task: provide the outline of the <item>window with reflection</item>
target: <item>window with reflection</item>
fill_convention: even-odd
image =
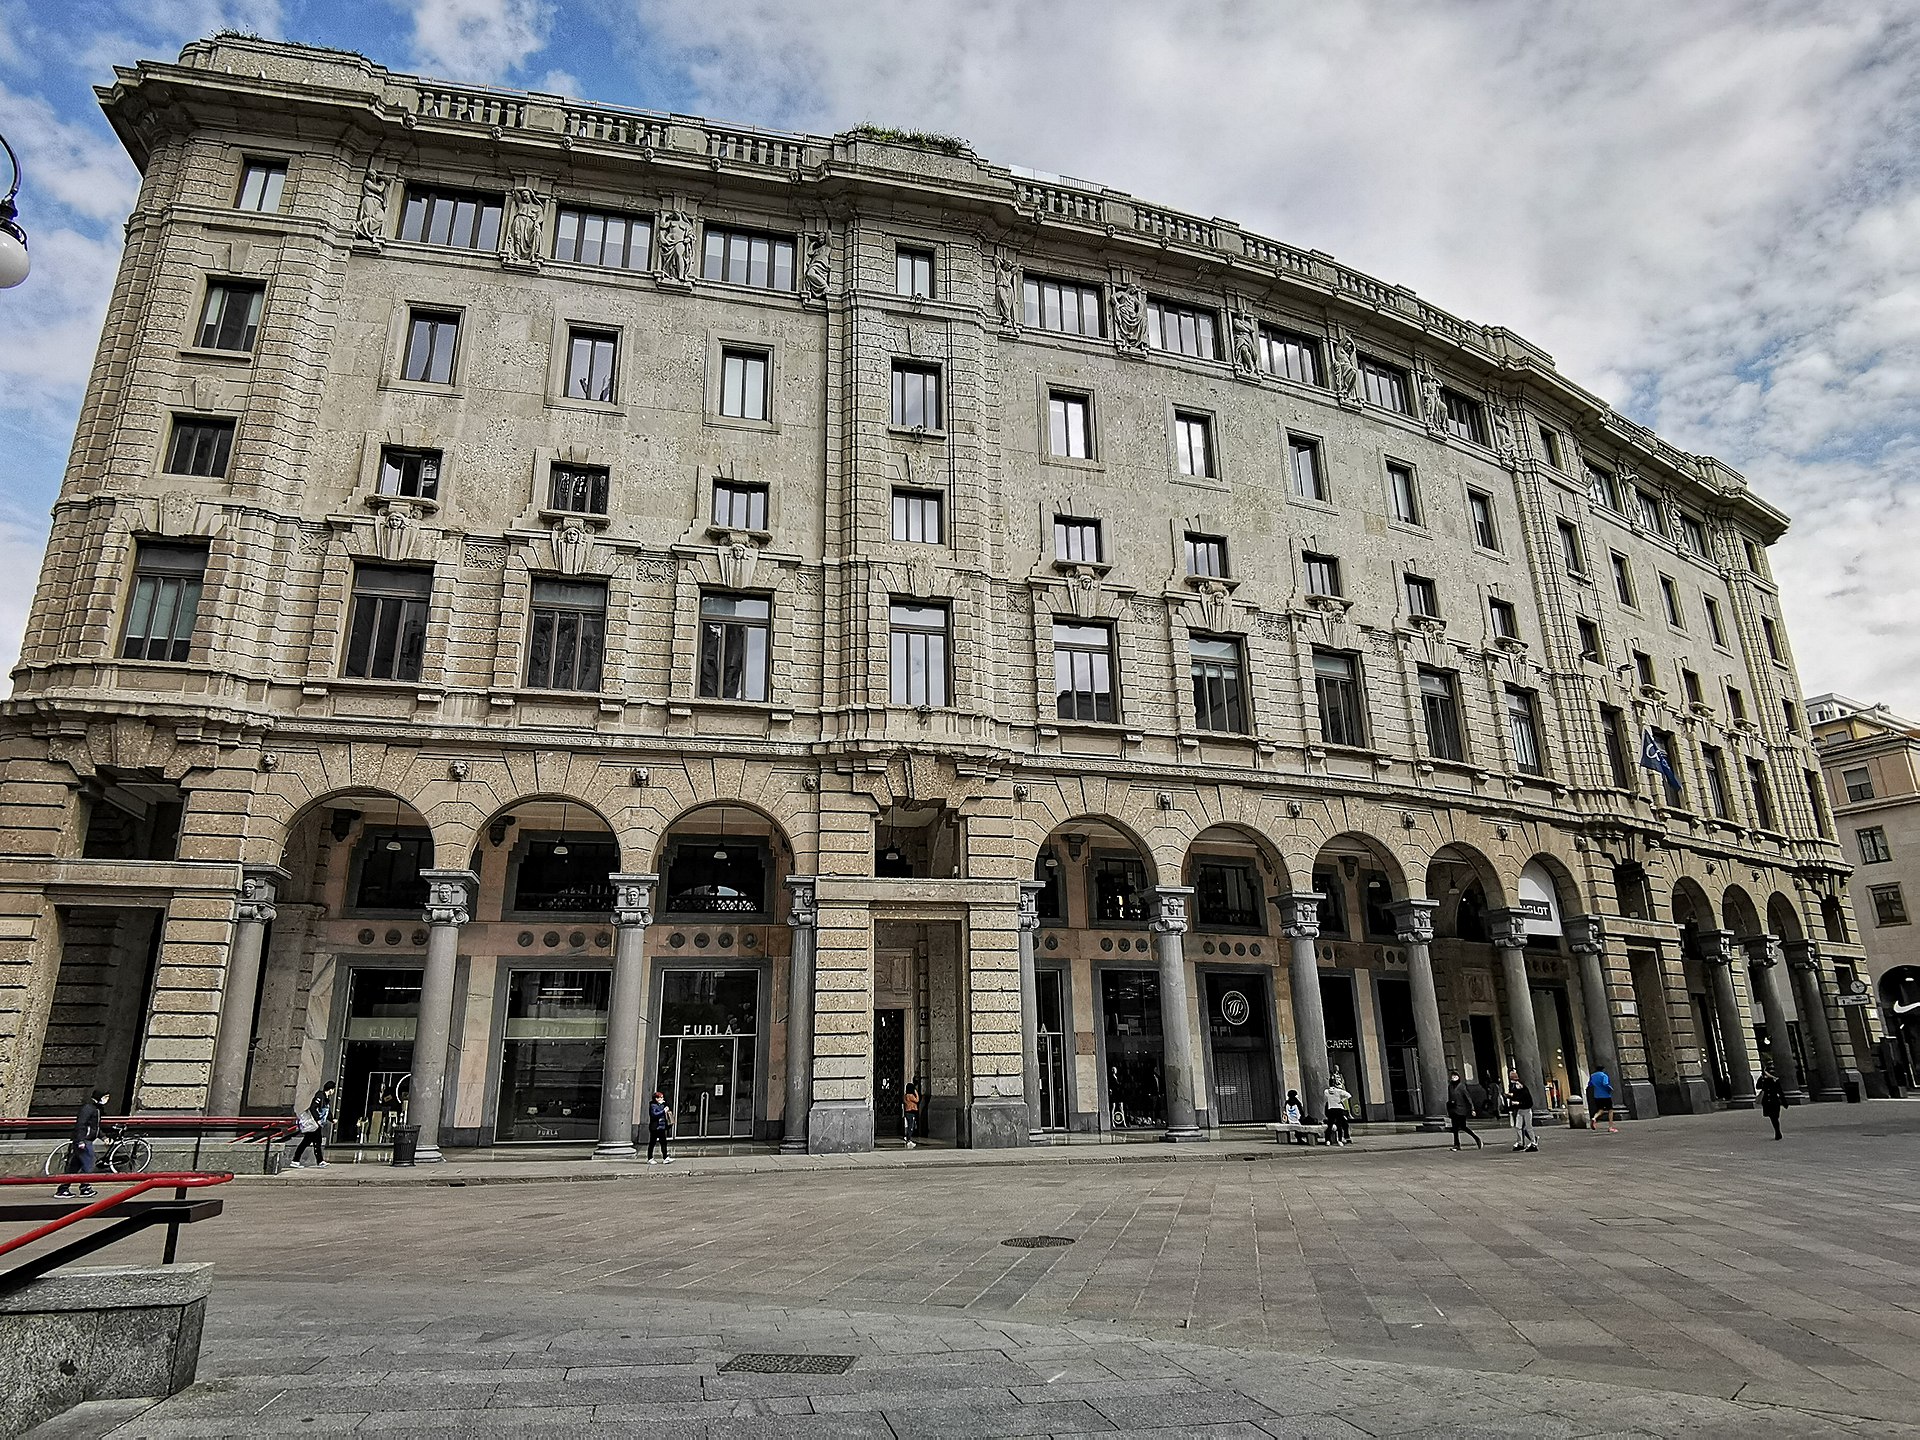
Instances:
[[[1258,872],[1252,861],[1209,857],[1196,862],[1193,872],[1196,921],[1200,927],[1264,931],[1264,898]]]
[[[1133,855],[1097,854],[1090,868],[1089,881],[1092,914],[1094,924],[1132,923],[1143,922],[1148,918],[1148,901],[1146,875],[1143,862]]]
[[[618,848],[613,840],[563,835],[534,838],[523,842],[512,878],[510,911],[525,913],[603,913],[613,910],[614,894],[610,877],[618,864]]]
[[[765,845],[759,840],[715,834],[677,837],[669,846],[662,913],[668,915],[761,915],[766,912],[770,863]]]

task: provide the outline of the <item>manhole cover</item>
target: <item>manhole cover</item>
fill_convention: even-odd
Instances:
[[[846,1373],[854,1363],[854,1356],[818,1354],[744,1354],[735,1356],[719,1368],[721,1372],[772,1374],[811,1374],[834,1375]]]
[[[1069,1246],[1076,1242],[1072,1238],[1055,1236],[1040,1235],[1015,1237],[1004,1240],[1001,1244],[1014,1248],[1033,1249],[1056,1248]]]

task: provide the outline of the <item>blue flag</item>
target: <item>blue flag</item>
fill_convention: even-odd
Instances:
[[[1671,790],[1676,794],[1682,793],[1682,787],[1665,749],[1650,727],[1643,727],[1640,761],[1642,766],[1663,776]]]

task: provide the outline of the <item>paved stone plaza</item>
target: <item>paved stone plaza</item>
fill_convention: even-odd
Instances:
[[[755,1162],[705,1161],[589,1183],[539,1181],[446,1187],[447,1168],[366,1186],[347,1168],[232,1186],[226,1217],[190,1234],[185,1253],[221,1267],[198,1387],[140,1415],[93,1409],[45,1433],[163,1437],[374,1429],[479,1433],[1014,1435],[1108,1431],[1243,1434],[1920,1434],[1920,1267],[1910,1253],[1920,1193],[1920,1102],[1790,1110],[1782,1145],[1751,1112],[1633,1124],[1619,1136],[1549,1131],[1538,1155],[1514,1156],[1496,1129],[1486,1151],[1455,1156],[1422,1137],[1344,1151],[1191,1147],[1069,1152],[1006,1164],[954,1164],[938,1152],[786,1174]],[[721,1369],[735,1354],[798,1352],[854,1357],[846,1374],[746,1374]],[[1020,1251],[1000,1242],[1037,1233],[1074,1239],[1070,1247]]]

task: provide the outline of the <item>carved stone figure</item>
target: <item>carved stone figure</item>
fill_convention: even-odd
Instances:
[[[694,230],[691,218],[682,212],[672,211],[662,217],[660,233],[660,271],[663,279],[680,284],[691,284]]]
[[[1133,286],[1115,286],[1113,293],[1113,326],[1116,339],[1123,348],[1142,351],[1146,346],[1146,323],[1143,291]]]
[[[824,302],[828,291],[831,260],[830,240],[826,235],[815,234],[807,237],[807,252],[801,275],[801,288],[804,299]]]
[[[995,296],[1000,321],[1003,325],[1014,326],[1019,323],[1020,315],[1017,290],[1017,271],[1011,257],[1003,252],[995,256]]]
[[[1495,403],[1489,409],[1495,451],[1508,465],[1517,464],[1522,457],[1512,421],[1504,404]]]
[[[507,232],[508,253],[511,260],[519,264],[536,265],[539,255],[541,222],[544,205],[543,198],[530,188],[520,187],[512,192],[513,211]]]
[[[1342,402],[1360,403],[1361,392],[1357,350],[1352,337],[1343,330],[1336,334],[1331,346],[1333,390]]]
[[[1243,375],[1256,374],[1259,368],[1259,352],[1257,326],[1252,316],[1237,312],[1231,316],[1236,371]]]
[[[1431,370],[1423,370],[1418,377],[1424,422],[1430,431],[1443,431],[1447,425],[1447,414],[1442,387],[1436,375]]]
[[[355,226],[356,237],[377,243],[384,238],[391,177],[374,165],[370,165],[363,179],[359,210]]]

